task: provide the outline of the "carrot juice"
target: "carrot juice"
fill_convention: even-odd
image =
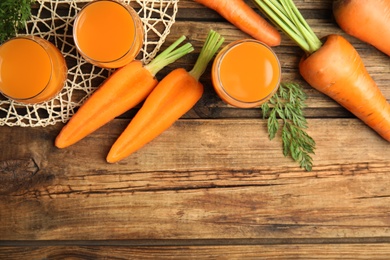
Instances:
[[[279,61],[275,53],[266,45],[256,40],[248,39],[233,42],[222,49],[215,59],[212,68],[212,80],[215,90],[222,100],[231,105],[242,108],[248,108],[258,106],[267,101],[275,92],[279,86],[281,75],[281,69]]]
[[[64,86],[67,76],[67,67],[64,57],[56,47],[48,41],[36,36],[21,36],[10,39],[0,46],[0,92],[5,96],[19,102],[29,104],[39,103],[53,98]]]
[[[79,13],[76,18],[74,23],[73,34],[76,46],[80,54],[89,62],[97,66],[105,68],[119,68],[131,62],[138,54],[143,44],[143,39],[144,35],[142,22],[135,10],[128,5],[119,1],[113,0],[95,0],[85,6]]]

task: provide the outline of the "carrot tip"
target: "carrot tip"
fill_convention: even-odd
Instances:
[[[107,163],[111,163],[112,164],[117,162],[121,160],[121,159],[118,154],[111,151],[110,151],[107,156],[106,159]]]
[[[108,159],[106,159],[107,163],[113,164],[117,162],[110,159],[106,158]]]
[[[60,149],[67,147],[68,146],[64,144],[66,143],[62,141],[57,138],[54,143],[55,146]]]

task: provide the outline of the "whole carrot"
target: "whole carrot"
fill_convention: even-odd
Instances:
[[[188,72],[182,68],[175,69],[166,76],[162,80],[149,95],[140,109],[123,132],[112,146],[106,158],[107,162],[112,163],[122,160],[148,143],[158,136],[195,105],[201,97],[204,89],[202,84],[199,81],[200,76],[203,74],[209,62],[225,40],[217,33],[211,30],[197,60],[192,70]]]
[[[115,71],[86,101],[71,118],[67,124],[62,129],[55,141],[55,145],[59,148],[64,148],[73,144],[79,141],[110,121],[143,101],[158,83],[155,77],[156,73],[166,66],[193,50],[192,44],[188,43],[176,49],[180,43],[182,43],[186,37],[182,36],[175,42],[148,64],[144,66],[141,61],[135,60],[123,67]]]
[[[375,82],[370,76],[365,67],[359,55],[355,49],[346,39],[339,35],[329,35],[324,44],[319,50],[306,58],[303,58],[300,63],[300,73],[310,85],[335,100],[372,128],[386,140],[390,142],[390,106],[386,99]]]
[[[281,40],[281,36],[278,30],[269,23],[242,0],[194,0],[197,2],[217,12],[228,21],[244,32],[248,34],[254,38],[265,43],[270,46],[275,46],[280,45]]]
[[[390,141],[390,106],[381,92],[377,85],[368,73],[359,55],[352,45],[344,38],[339,35],[329,35],[323,45],[306,22],[292,0],[279,0],[271,1],[253,0],[258,6],[262,10],[292,39],[306,52],[299,65],[299,69],[300,73],[309,84],[316,89],[332,98],[351,112],[373,129],[386,140]]]
[[[377,0],[373,1],[361,0],[335,0],[333,3],[333,13],[336,21],[340,27],[342,29],[347,33],[363,41],[372,45],[381,51],[390,56],[390,0]]]

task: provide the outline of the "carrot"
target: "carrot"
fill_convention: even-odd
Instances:
[[[309,84],[335,100],[380,134],[385,140],[390,141],[390,106],[373,79],[369,75],[359,55],[355,49],[346,39],[339,35],[329,35],[323,47],[307,58],[303,58],[300,64],[300,73]]]
[[[333,13],[336,21],[340,27],[342,29],[347,33],[363,41],[372,45],[381,51],[390,56],[390,0],[377,0],[373,1],[361,0],[335,0],[333,3]]]
[[[217,12],[228,21],[244,32],[256,39],[265,43],[270,46],[275,46],[280,45],[281,40],[281,36],[278,30],[269,23],[242,0],[194,0],[197,2]]]
[[[204,72],[208,64],[216,52],[222,44],[224,40],[219,34],[211,30],[209,34],[198,58],[192,70],[188,72],[184,68],[179,68],[172,71],[165,77],[162,80],[149,95],[140,109],[123,132],[112,146],[106,158],[107,162],[114,163],[119,161],[130,155],[157,137],[194,106],[202,96],[204,89],[203,85],[199,82],[199,78]]]
[[[351,112],[373,129],[386,140],[390,141],[390,106],[386,99],[376,84],[367,71],[358,53],[352,45],[342,36],[333,34],[326,37],[324,44],[319,40],[294,4],[292,0],[263,1],[259,0],[254,0],[259,8],[265,12],[280,28],[306,52],[305,56],[301,59],[299,66],[300,75],[314,88],[332,98]]]
[[[158,83],[155,75],[168,64],[172,63],[189,52],[193,51],[193,46],[189,43],[185,44],[178,48],[177,47],[186,38],[182,36],[175,42],[148,64],[144,66],[141,61],[135,60],[123,67],[115,71],[86,101],[71,118],[67,124],[62,129],[55,141],[55,145],[59,148],[64,148],[73,144],[79,141],[110,121],[143,101]]]

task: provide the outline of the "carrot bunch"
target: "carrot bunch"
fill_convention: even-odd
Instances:
[[[199,81],[200,76],[203,74],[208,64],[222,44],[225,39],[211,29],[193,69],[189,72],[182,68],[175,69],[163,78],[146,99],[143,105],[131,121],[127,127],[112,146],[106,158],[107,162],[114,163],[119,161],[130,155],[154,139],[171,126],[177,120],[194,106],[202,96],[204,90],[203,86]]]
[[[79,141],[99,128],[123,113],[134,107],[146,98],[158,83],[155,75],[165,67],[185,55],[194,50],[191,44],[187,43],[178,47],[186,38],[182,36],[164,51],[154,58],[149,64],[145,65],[140,60],[135,60],[123,67],[115,71],[86,101],[71,118],[67,124],[62,129],[55,141],[55,145],[59,148],[65,148]]]
[[[358,53],[352,45],[343,37],[339,35],[333,34],[326,37],[324,44],[319,40],[296,7],[292,0],[277,0],[271,1],[253,0],[259,8],[293,40],[299,46],[306,52],[305,56],[301,59],[299,66],[300,73],[309,84],[316,89],[332,98],[351,112],[373,129],[386,140],[390,142],[390,106],[386,99],[376,84],[367,71]],[[378,2],[376,1],[363,1],[366,2]]]
[[[342,29],[347,33],[363,41],[372,45],[381,51],[390,56],[390,0],[377,0],[373,1],[361,0],[335,0],[333,3],[333,13],[336,21],[340,27]]]
[[[280,44],[281,40],[281,36],[278,30],[269,23],[242,0],[195,0],[195,1],[217,12],[228,21],[244,32],[256,39],[265,43],[270,46],[276,46]]]

